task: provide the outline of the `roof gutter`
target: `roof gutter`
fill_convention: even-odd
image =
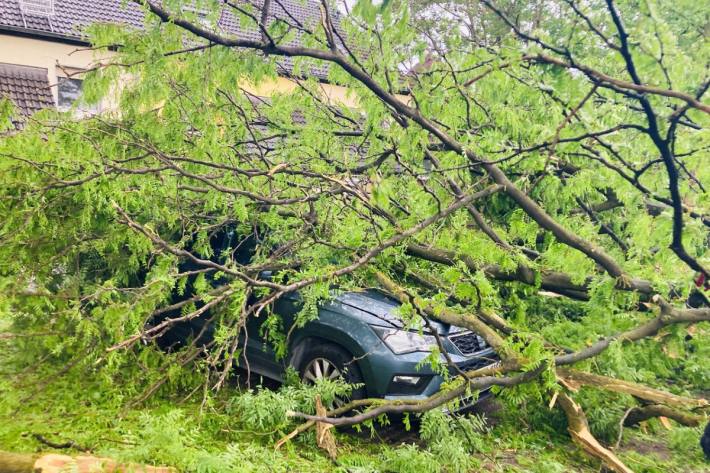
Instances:
[[[25,37],[33,39],[49,39],[54,41],[68,44],[86,46],[90,45],[89,41],[78,36],[72,36],[28,28],[5,25],[0,25],[0,33],[5,33],[16,36]]]

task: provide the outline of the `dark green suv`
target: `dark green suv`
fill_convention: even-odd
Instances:
[[[341,376],[347,381],[362,386],[351,394],[353,398],[368,397],[381,397],[389,399],[424,398],[437,392],[443,380],[442,376],[436,374],[425,360],[437,342],[431,333],[405,330],[403,322],[397,317],[399,303],[379,290],[368,290],[360,292],[346,292],[335,297],[329,302],[320,306],[318,318],[291,332],[287,356],[279,362],[272,348],[260,335],[260,326],[264,318],[251,318],[247,325],[246,336],[242,339],[249,371],[281,382],[287,366],[295,367],[305,382],[314,382],[320,378],[336,378]],[[480,336],[466,329],[433,321],[432,326],[438,333],[451,360],[464,370],[475,369],[495,362],[497,358],[494,352]],[[301,305],[298,293],[282,297],[275,303],[274,311],[283,318],[285,332],[289,332]],[[212,328],[203,319],[195,319],[171,331],[170,338],[184,340],[199,333],[210,335]],[[246,366],[244,359],[240,357],[241,366]]]
[[[433,371],[426,359],[438,342],[431,333],[405,329],[405,325],[397,316],[400,303],[379,290],[372,289],[359,292],[347,292],[337,295],[329,302],[319,306],[317,319],[300,328],[291,329],[302,304],[298,293],[285,295],[275,302],[272,310],[282,318],[284,331],[290,334],[287,355],[278,361],[271,344],[263,340],[261,326],[265,317],[250,317],[240,339],[245,356],[239,356],[239,363],[252,372],[282,382],[287,366],[295,368],[305,382],[314,382],[320,378],[335,378],[342,376],[346,381],[362,386],[351,394],[353,398],[369,397],[398,398],[425,398],[438,391],[444,378]],[[449,358],[462,370],[469,370],[495,363],[498,357],[481,337],[467,329],[433,321],[430,326],[438,332]],[[240,238],[234,229],[228,228],[213,235],[210,242],[217,260],[221,263],[226,254],[245,265],[251,258],[255,242]],[[211,338],[214,328],[205,316],[174,326],[165,334],[161,343],[178,344],[195,337]],[[183,297],[188,297],[191,291],[190,281]],[[185,262],[181,270],[195,269]],[[269,278],[270,274],[264,272],[259,278]]]

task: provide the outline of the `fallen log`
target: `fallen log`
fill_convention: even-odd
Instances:
[[[608,449],[602,446],[594,436],[590,432],[586,416],[580,405],[578,404],[566,394],[560,392],[557,401],[564,412],[568,420],[568,430],[574,442],[578,444],[585,452],[601,460],[610,469],[618,473],[633,473],[615,454]]]
[[[25,454],[21,454],[9,452],[4,452],[0,451],[0,473],[29,473],[33,472],[34,465],[37,458],[37,455]]]
[[[558,377],[563,379],[567,385],[585,385],[632,396],[640,399],[659,404],[663,404],[688,409],[710,407],[708,400],[701,398],[693,398],[677,395],[653,388],[627,381],[596,374],[584,372],[567,368],[558,367],[556,370]]]
[[[176,473],[175,468],[162,466],[158,467],[131,463],[127,464],[121,464],[112,459],[85,455],[72,457],[68,455],[51,454],[38,455],[13,453],[0,451],[0,473],[61,473],[69,471],[77,473]]]
[[[624,425],[628,426],[632,426],[648,419],[659,417],[665,417],[674,420],[682,425],[690,427],[698,427],[704,419],[702,416],[678,410],[659,404],[652,405],[635,407],[629,411],[624,421]]]

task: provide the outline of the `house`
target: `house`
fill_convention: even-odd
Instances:
[[[111,55],[110,51],[97,52],[90,49],[84,29],[93,23],[113,23],[139,29],[143,27],[146,13],[141,6],[126,0],[0,0],[0,95],[13,101],[24,118],[43,108],[54,107],[66,111],[74,105],[80,95],[82,85],[81,72],[93,67]],[[269,20],[290,23],[296,22],[313,25],[321,20],[318,1],[283,0],[272,4]],[[215,24],[208,24],[208,13],[184,6],[182,12],[225,35],[244,37],[260,37],[256,27],[240,27],[230,6],[224,5]],[[268,96],[277,91],[286,92],[295,89],[297,85],[290,73],[290,61],[285,58],[283,74],[275,82],[241,85],[256,95]],[[346,89],[327,83],[327,68],[315,66],[310,74],[320,79],[322,93],[331,101],[350,106],[354,104]],[[100,104],[97,109],[79,110],[94,114],[102,109]],[[261,0],[253,0],[249,3],[259,3]],[[236,3],[244,3],[248,0],[240,0]]]

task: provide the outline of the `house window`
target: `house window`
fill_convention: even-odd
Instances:
[[[57,105],[60,110],[65,111],[69,109],[79,98],[81,94],[83,81],[80,79],[61,77],[58,80],[58,86]]]
[[[81,73],[79,69],[70,74],[75,77],[66,77],[59,74],[57,82],[57,109],[61,111],[66,111],[73,110],[76,117],[84,117],[94,115],[101,111],[101,104],[86,104],[81,99],[83,87],[83,79],[76,78],[76,74]],[[62,73],[66,73],[63,68]]]

